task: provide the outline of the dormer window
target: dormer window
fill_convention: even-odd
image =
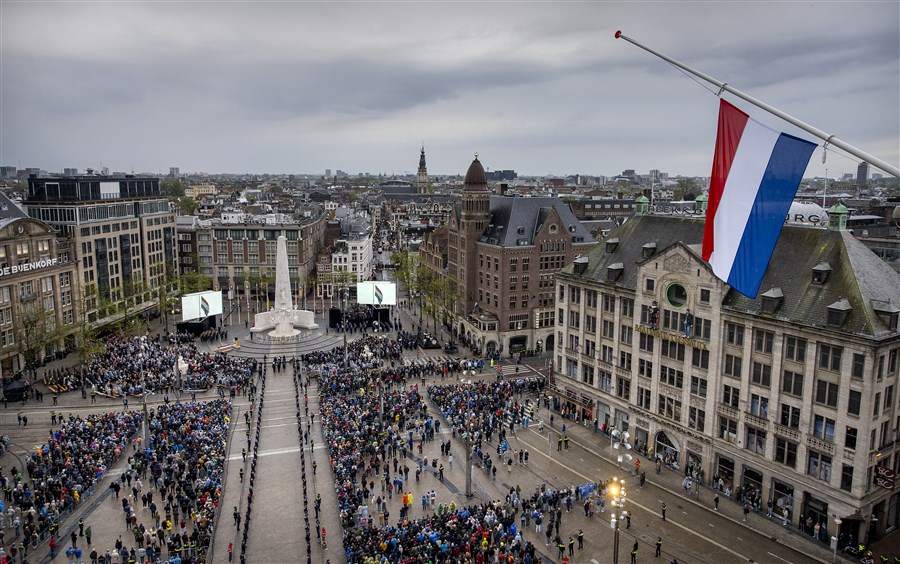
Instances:
[[[828,311],[827,316],[827,325],[830,327],[842,327],[847,317],[852,310],[851,306],[846,298],[841,298],[841,299],[827,307]]]
[[[830,264],[826,262],[822,262],[813,267],[812,280],[812,284],[817,285],[824,285],[829,277],[831,270]]]
[[[877,300],[872,300],[872,305],[876,315],[879,319],[890,331],[895,332],[900,328],[900,308],[888,302]]]
[[[606,253],[609,254],[614,253],[619,243],[619,238],[613,238],[606,241]]]
[[[655,242],[651,242],[646,244],[642,246],[642,258],[646,259],[652,256],[656,251],[657,246]]]
[[[607,267],[607,281],[614,282],[618,280],[622,275],[624,271],[624,264],[620,262],[612,264]]]
[[[773,288],[762,294],[762,313],[767,314],[774,314],[781,306],[783,302],[783,291],[779,288]]]
[[[588,267],[589,261],[588,257],[579,255],[574,259],[574,263],[573,268],[575,274],[580,275],[584,273]]]

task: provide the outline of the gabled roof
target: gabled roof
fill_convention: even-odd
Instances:
[[[873,304],[900,304],[900,275],[847,231],[835,231],[799,225],[785,225],[755,299],[748,298],[734,291],[728,291],[722,305],[730,309],[761,315],[763,295],[775,287],[783,294],[783,302],[775,317],[808,326],[827,327],[828,306],[845,299],[852,309],[840,329],[844,332],[879,337],[892,334],[875,313]],[[704,224],[702,219],[674,216],[648,216],[635,216],[609,235],[620,240],[612,253],[606,253],[606,245],[602,244],[588,251],[589,265],[579,277],[603,282],[607,281],[607,268],[614,263],[623,263],[625,272],[616,281],[617,286],[636,289],[638,264],[654,258],[643,259],[642,248],[649,243],[655,243],[658,256],[673,244],[681,244],[698,259]],[[812,271],[824,262],[833,268],[824,284],[812,284]],[[575,276],[572,264],[562,270],[564,275]]]
[[[580,243],[594,243],[594,238],[575,216],[568,205],[557,198],[547,197],[538,197],[526,198],[503,196],[490,196],[490,210],[491,216],[489,224],[480,240],[499,246],[511,247],[534,244],[534,238],[554,212],[559,219],[558,229]]]

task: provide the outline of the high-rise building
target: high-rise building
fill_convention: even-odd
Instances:
[[[68,177],[29,177],[28,192],[23,203],[29,216],[47,223],[57,230],[60,239],[71,243],[78,270],[78,287],[85,292],[85,315],[89,321],[102,323],[114,321],[123,315],[136,315],[157,305],[161,285],[168,283],[177,271],[176,230],[175,215],[168,200],[161,192],[159,179],[130,176],[104,177],[94,175],[90,168],[87,175]],[[102,305],[105,300],[119,307],[117,314]]]
[[[868,179],[869,165],[866,161],[862,161],[858,166],[857,170],[856,185],[861,186],[867,184]]]
[[[180,168],[178,167],[170,167],[168,176],[171,178],[178,178],[180,175]]]
[[[328,168],[326,169],[325,170],[325,177],[327,178],[331,178],[332,176],[332,169]]]
[[[78,174],[78,169],[76,168],[64,168],[63,173],[66,176],[74,176]]]
[[[828,536],[850,537],[868,545],[900,520],[900,495],[893,490],[893,477],[900,467],[897,395],[900,391],[900,275],[846,231],[847,208],[838,204],[829,211],[829,229],[785,224],[756,298],[744,297],[716,278],[700,254],[704,224],[701,218],[646,215],[646,199],[640,198],[637,214],[597,247],[565,268],[556,279],[557,328],[550,393],[556,408],[598,430],[629,432],[631,446],[640,454],[737,495],[772,501],[779,516],[785,508],[792,523],[817,523]]]

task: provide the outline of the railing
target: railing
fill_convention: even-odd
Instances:
[[[800,441],[800,434],[798,430],[791,428],[781,424],[775,423],[774,426],[775,433],[796,442]]]
[[[767,429],[769,424],[768,420],[748,412],[744,412],[744,418],[745,422],[757,427]]]
[[[829,454],[833,454],[834,450],[834,443],[816,437],[808,434],[807,439],[807,445],[812,448],[818,451]]]
[[[720,414],[725,415],[733,419],[738,419],[738,412],[737,408],[731,406],[720,402],[717,406],[717,412]]]

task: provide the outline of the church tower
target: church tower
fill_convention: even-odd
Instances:
[[[421,151],[416,180],[417,193],[422,194],[427,192],[427,188],[428,177],[425,156],[424,146],[423,144]]]
[[[466,311],[471,312],[476,301],[477,279],[478,270],[476,256],[476,243],[487,227],[490,220],[490,194],[484,169],[476,155],[467,172],[461,197],[461,207],[459,231],[458,263],[460,267],[460,282],[465,291],[465,297]]]

